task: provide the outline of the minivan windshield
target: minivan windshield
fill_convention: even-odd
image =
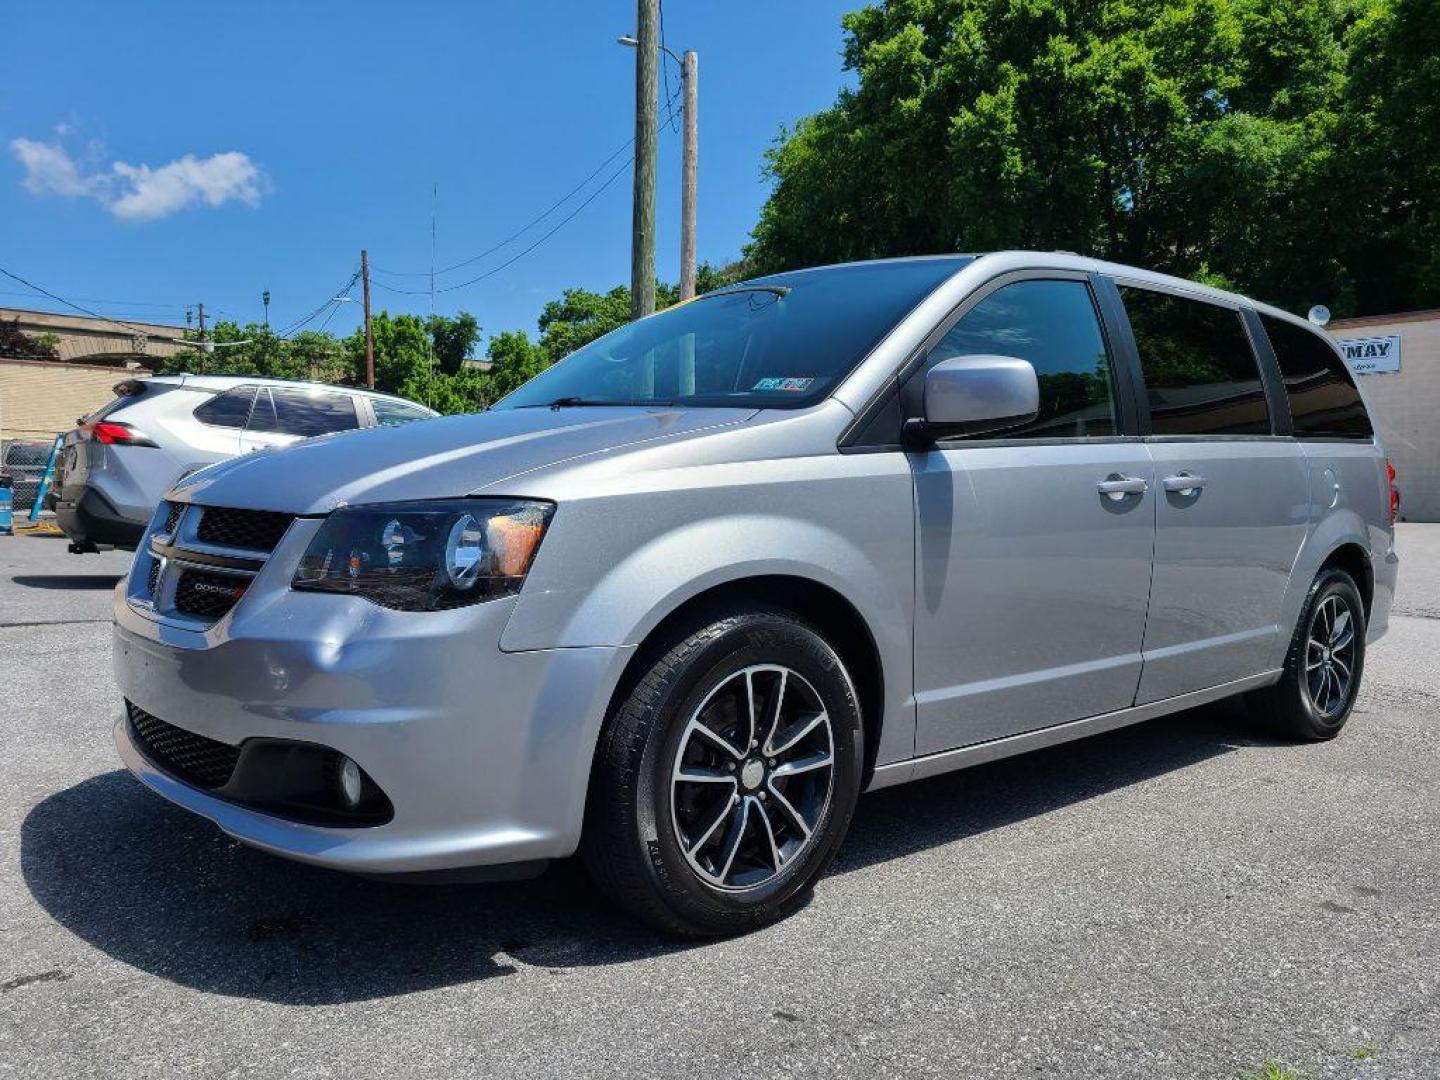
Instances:
[[[958,256],[855,264],[776,274],[719,290],[626,325],[575,351],[500,401],[496,409],[598,405],[731,406],[757,408],[793,408],[811,404],[828,394],[901,318],[971,258]]]

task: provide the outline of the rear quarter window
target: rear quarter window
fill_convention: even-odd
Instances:
[[[393,426],[432,418],[433,414],[419,407],[405,402],[381,398],[369,398],[378,426]]]
[[[1260,318],[1277,360],[1289,401],[1294,434],[1301,437],[1322,438],[1370,438],[1373,434],[1373,428],[1353,377],[1331,345],[1318,334],[1288,321],[1261,314]]]

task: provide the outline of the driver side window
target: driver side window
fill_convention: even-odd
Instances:
[[[1078,280],[1025,280],[1002,287],[979,302],[931,349],[926,366],[957,356],[987,354],[1015,357],[1029,361],[1037,373],[1040,409],[1034,421],[987,437],[1052,439],[1115,435],[1116,406],[1110,363],[1099,321],[1087,284]]]

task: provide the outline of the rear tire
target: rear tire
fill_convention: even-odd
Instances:
[[[836,650],[813,628],[786,610],[757,607],[693,621],[653,655],[608,721],[597,748],[581,855],[593,880],[614,903],[666,932],[690,937],[735,934],[756,928],[790,913],[831,862],[849,826],[860,787],[863,752],[861,712],[854,687]]]
[[[1275,685],[1258,692],[1252,700],[1284,734],[1301,740],[1320,741],[1335,738],[1347,723],[1361,684],[1365,655],[1366,617],[1362,598],[1353,579],[1342,570],[1331,568],[1320,571],[1310,589],[1288,651],[1282,677]]]

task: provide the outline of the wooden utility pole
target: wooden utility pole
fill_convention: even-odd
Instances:
[[[682,65],[683,115],[681,257],[679,298],[683,301],[692,298],[696,292],[696,216],[698,153],[698,58],[694,49],[684,52]]]
[[[361,249],[361,267],[363,286],[363,303],[366,361],[366,386],[372,390],[375,386],[374,346],[371,316],[370,279],[368,264],[368,249]]]
[[[655,311],[655,193],[657,140],[658,38],[659,0],[637,0],[637,22],[634,192],[632,218],[632,316],[638,319]]]
[[[205,353],[204,343],[205,339],[205,311],[203,302],[197,303],[198,315],[198,333],[200,373],[204,373]]]

